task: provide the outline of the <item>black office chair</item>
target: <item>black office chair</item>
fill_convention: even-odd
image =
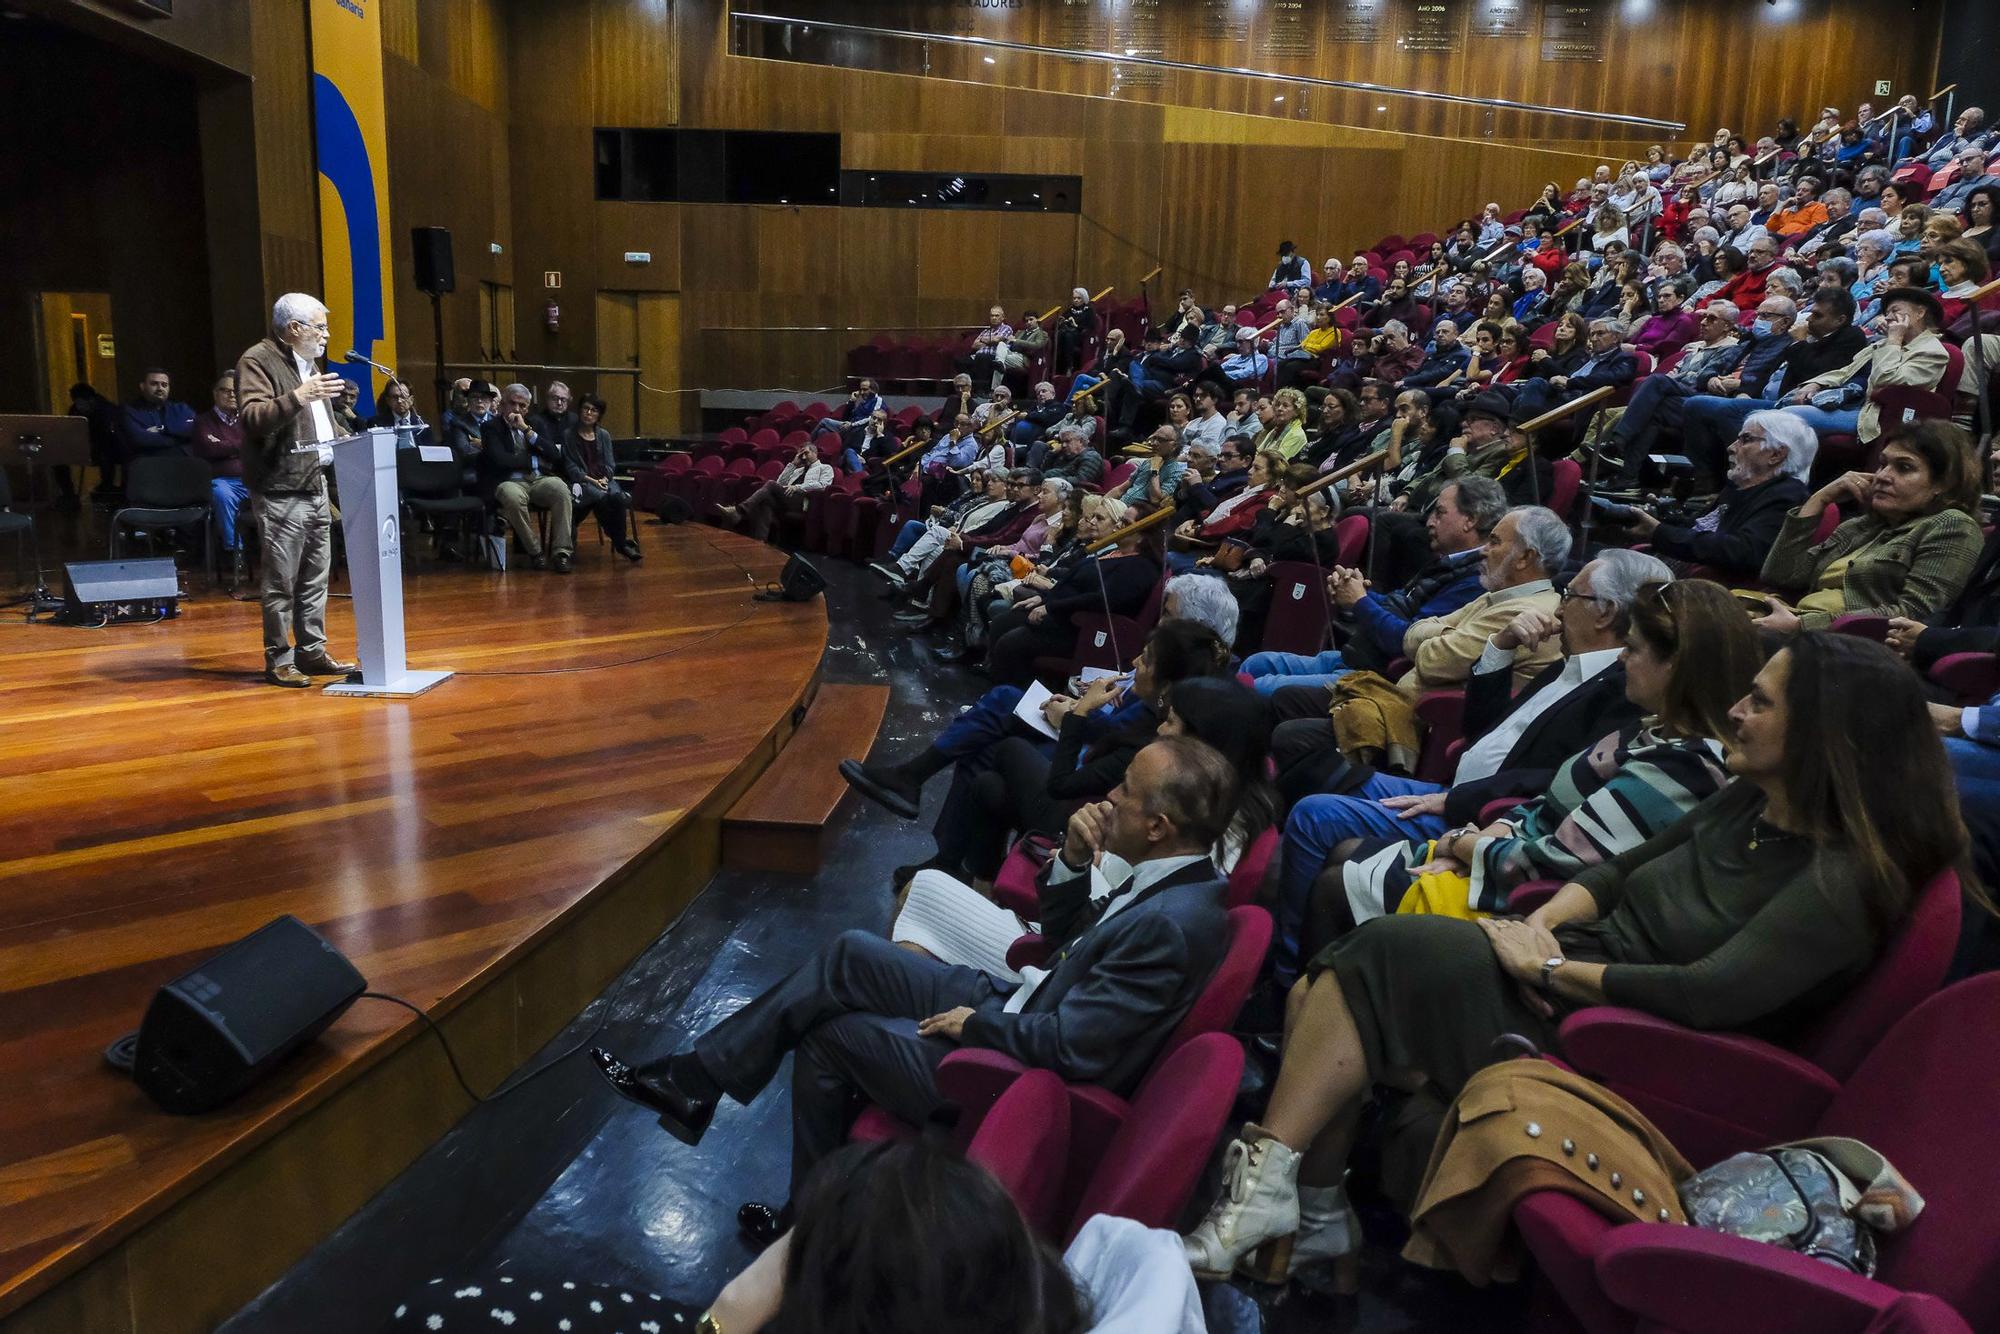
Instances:
[[[476,496],[464,494],[461,466],[455,461],[432,462],[423,460],[417,449],[402,449],[397,452],[398,486],[404,508],[411,514],[429,517],[437,525],[456,525],[469,551],[485,548],[482,539],[487,526],[485,502]]]
[[[136,458],[128,464],[125,489],[127,504],[112,516],[108,555],[115,560],[121,555],[123,537],[128,529],[145,534],[150,545],[154,533],[200,526],[204,544],[204,567],[211,583],[215,581],[211,470],[205,461],[178,453]]]
[[[33,526],[32,516],[12,513],[10,509],[12,502],[10,486],[4,468],[0,468],[0,536],[11,535],[15,538],[17,582],[25,583],[25,552],[28,538]]]

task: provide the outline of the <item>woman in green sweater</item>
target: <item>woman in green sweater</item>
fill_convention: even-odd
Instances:
[[[1767,583],[1806,591],[1793,605],[1773,596],[1758,626],[1782,633],[1825,628],[1839,614],[1859,614],[1928,621],[1954,600],[1972,573],[1983,547],[1983,534],[1974,516],[1980,491],[1980,462],[1969,434],[1947,421],[1919,421],[1898,427],[1884,435],[1880,462],[1874,472],[1848,471],[1819,489],[1786,517],[1761,573]],[[1814,544],[1814,535],[1827,504],[1856,506],[1856,517],[1844,520],[1823,543]]]
[[[1550,1047],[1565,1013],[1609,1002],[1692,1026],[1785,1039],[1868,972],[1919,887],[1962,857],[1966,844],[1947,765],[1916,677],[1885,648],[1857,637],[1807,632],[1771,659],[1730,714],[1729,786],[1649,841],[1579,875],[1525,921],[1401,915],[1373,919],[1321,952],[1289,998],[1283,1061],[1264,1120],[1229,1147],[1222,1196],[1185,1245],[1197,1275],[1225,1274],[1268,1241],[1293,1264],[1353,1256],[1361,1241],[1340,1185],[1356,1123],[1374,1085],[1420,1094],[1412,1103],[1441,1109],[1492,1056],[1495,1038],[1518,1033]],[[1894,745],[1862,746],[1866,737],[1897,738]]]

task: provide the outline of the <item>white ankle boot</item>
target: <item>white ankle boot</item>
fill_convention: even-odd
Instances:
[[[1255,1125],[1248,1125],[1226,1151],[1221,1195],[1196,1230],[1184,1238],[1185,1254],[1197,1278],[1225,1279],[1241,1259],[1268,1241],[1289,1241],[1300,1226],[1300,1203],[1296,1182],[1301,1156]]]
[[[1358,1218],[1348,1203],[1344,1184],[1331,1187],[1299,1187],[1299,1230],[1290,1254],[1286,1277],[1294,1276],[1308,1268],[1331,1264],[1341,1269],[1339,1263],[1359,1254],[1363,1238]],[[1337,1272],[1336,1283],[1343,1281],[1344,1275]]]

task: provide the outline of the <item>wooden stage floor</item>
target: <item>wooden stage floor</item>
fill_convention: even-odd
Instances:
[[[370,982],[445,1018],[476,1086],[487,1089],[582,1006],[713,868],[717,818],[787,737],[813,687],[826,637],[825,604],[753,604],[750,583],[775,579],[783,554],[712,529],[647,527],[645,562],[630,566],[585,534],[575,575],[447,569],[406,579],[411,666],[461,673],[411,702],[339,698],[262,684],[257,604],[205,593],[172,622],[101,630],[0,624],[0,1318],[81,1271],[97,1284],[69,1318],[109,1301],[140,1317],[203,1252],[184,1238],[156,1237],[147,1273],[131,1255],[193,1194],[218,1195],[245,1159],[270,1151],[396,1053],[436,1047],[406,1010],[362,1000],[323,1039],[237,1103],[203,1118],[170,1117],[100,1062],[103,1046],[133,1028],[157,986],[278,914],[292,913],[324,933]],[[337,1218],[465,1110],[429,1054],[427,1084],[376,1125],[321,1127],[315,1153],[349,1144],[354,1166],[265,1164],[266,1180],[241,1187]],[[251,1217],[216,1245],[266,1251],[235,1281],[218,1280],[218,1303],[317,1236],[281,1216]],[[643,867],[653,880],[622,923],[597,910]],[[329,614],[333,650],[352,655],[352,610],[337,596]],[[231,1223],[228,1199],[209,1199],[203,1221]],[[551,957],[571,939],[586,958]],[[596,914],[596,936],[574,934]]]

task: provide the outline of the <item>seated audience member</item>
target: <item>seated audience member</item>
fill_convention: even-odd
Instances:
[[[1245,643],[1261,643],[1273,589],[1270,566],[1279,562],[1298,562],[1329,568],[1339,555],[1333,520],[1338,516],[1329,491],[1304,492],[1318,477],[1308,465],[1289,464],[1247,534],[1227,540],[1226,547],[1234,549],[1233,568],[1223,565],[1225,580],[1241,606]],[[1202,557],[1197,564],[1206,567],[1220,564],[1218,556]]]
[[[614,440],[603,424],[605,402],[595,394],[587,394],[577,402],[577,423],[570,427],[563,448],[564,472],[571,486],[575,511],[594,513],[601,529],[611,539],[614,549],[629,560],[639,561],[644,555],[636,540],[636,530],[629,522],[631,499],[616,479]]]
[[[1651,306],[1640,311],[1645,317],[1633,332],[1631,346],[1660,359],[1694,341],[1701,335],[1696,316],[1685,308],[1686,287],[1679,281],[1660,282],[1651,295]]]
[[[1211,549],[1226,538],[1247,536],[1289,465],[1273,450],[1249,456],[1247,467],[1243,463],[1248,447],[1232,439],[1223,445],[1222,474],[1240,478],[1242,482],[1212,504],[1198,506],[1198,514],[1183,521],[1174,531],[1170,544],[1181,549],[1168,557],[1169,566],[1183,572],[1193,566],[1195,556],[1189,553]],[[1213,498],[1213,487],[1205,488]]]
[[[2000,268],[2000,226],[2000,186],[1982,186],[1975,186],[1966,197],[1964,213],[1966,227],[1960,239],[1974,241],[1984,248],[1991,268]]]
[[[1258,331],[1248,328],[1238,328],[1235,333],[1235,350],[1221,360],[1217,369],[1233,393],[1251,392],[1254,396],[1256,388],[1264,379],[1270,367],[1270,360],[1259,348]]]
[[[746,1206],[738,1221],[755,1241],[767,1240],[784,1224],[789,1230],[723,1289],[706,1314],[708,1327],[728,1333],[868,1329],[879,1334],[1008,1334],[1029,1329],[1039,1334],[1203,1334],[1201,1297],[1173,1233],[1104,1214],[1089,1219],[1060,1257],[1036,1233],[992,1176],[939,1142],[921,1138],[839,1148],[806,1183],[798,1196],[796,1225],[759,1205]],[[588,1331],[602,1310],[628,1310],[617,1293],[552,1286],[555,1307],[534,1330]],[[645,1320],[638,1326],[696,1330],[697,1324]],[[422,1329],[433,1304],[417,1303],[424,1315],[396,1328]]]
[[[391,380],[386,386],[377,412],[372,420],[372,426],[396,430],[398,449],[412,448],[433,442],[431,429],[414,407],[414,398],[409,386],[398,380]]]
[[[1953,214],[1963,214],[1966,200],[1972,190],[1981,186],[1992,187],[2000,184],[2000,177],[1990,173],[1988,169],[1988,153],[1977,149],[1969,149],[1957,158],[1958,170],[1956,178],[1927,201],[1932,210]]]
[[[564,381],[551,381],[544,391],[542,409],[531,416],[530,423],[539,435],[551,441],[565,441],[573,429],[578,425],[580,414],[572,408],[572,392]]]
[[[1077,640],[1073,616],[1089,613],[1131,617],[1146,604],[1160,575],[1159,563],[1143,547],[1145,532],[1123,534],[1113,549],[1083,558],[1048,590],[1021,600],[994,621],[985,667],[996,684],[1026,685],[1033,677],[1037,658],[1067,655]],[[1131,522],[1127,508],[1107,496],[1106,503],[1087,512],[1082,538],[1089,545],[1097,545]]]
[[[1623,655],[1626,694],[1642,717],[1597,740],[1567,760],[1542,791],[1491,822],[1460,825],[1433,839],[1366,839],[1338,848],[1318,883],[1302,953],[1308,957],[1364,921],[1388,914],[1417,912],[1462,918],[1504,913],[1513,890],[1531,880],[1568,880],[1662,832],[1725,785],[1724,751],[1733,734],[1728,711],[1747,691],[1763,660],[1756,633],[1731,595],[1718,584],[1698,580],[1644,585],[1633,605]]]
[[[1111,426],[1130,431],[1142,404],[1164,398],[1179,382],[1192,376],[1201,369],[1202,363],[1193,332],[1184,326],[1170,344],[1149,352],[1130,366],[1126,377],[1115,377],[1107,391],[1106,417]]]
[[[1060,950],[1052,970],[1016,985],[924,959],[874,934],[849,930],[818,950],[784,980],[665,1059],[634,1067],[602,1047],[591,1054],[617,1092],[661,1114],[663,1127],[687,1143],[699,1142],[724,1094],[747,1105],[775,1077],[786,1054],[794,1056],[791,1167],[795,1195],[817,1162],[840,1147],[863,1097],[910,1125],[923,1125],[942,1108],[935,1067],[952,1045],[994,1050],[1071,1082],[1096,1084],[1129,1095],[1223,957],[1229,932],[1221,900],[1226,882],[1208,858],[1236,807],[1235,780],[1227,759],[1199,741],[1177,736],[1156,741],[1138,754],[1108,801],[1085,807],[1071,819],[1063,845],[1041,877],[1039,914],[1044,933]],[[1093,865],[1126,886],[1100,909],[1089,900]],[[1133,869],[1128,879],[1103,864],[1112,856]],[[783,1212],[773,1210],[767,1236],[782,1230]]]
[[[1218,454],[1228,432],[1228,420],[1218,409],[1220,394],[1211,381],[1200,381],[1193,388],[1194,412],[1181,432],[1184,445]]]
[[[1790,414],[1764,411],[1750,414],[1728,452],[1727,484],[1711,506],[1691,523],[1666,523],[1644,509],[1634,509],[1622,525],[1633,540],[1646,542],[1657,555],[1682,562],[1683,567],[1704,566],[1722,578],[1757,579],[1787,514],[1806,499],[1808,476],[1819,444],[1810,428]]]
[[[171,398],[171,381],[167,372],[159,368],[150,368],[142,372],[135,397],[120,408],[115,418],[117,435],[126,461],[157,454],[188,452],[193,436],[195,413],[188,405]]]
[[[328,407],[336,430],[342,437],[359,433],[363,425],[358,414],[360,387],[357,380],[348,377],[342,385],[336,398],[329,402]]]
[[[563,478],[562,442],[541,436],[528,421],[532,395],[525,385],[513,382],[501,393],[501,412],[478,422],[479,446],[475,462],[480,492],[501,513],[534,566],[568,574],[573,566],[573,497]],[[550,514],[550,550],[544,553],[535,525],[527,513],[531,507]]]
[[[1156,730],[1126,729],[1145,737],[1189,736],[1211,746],[1228,759],[1237,776],[1238,803],[1226,831],[1210,855],[1218,870],[1230,874],[1247,845],[1272,825],[1276,812],[1275,796],[1266,777],[1272,720],[1269,703],[1223,674],[1191,674],[1168,686],[1159,686],[1149,677],[1143,691],[1135,671],[1135,680],[1126,693],[1152,699],[1146,711],[1159,715]],[[991,897],[940,869],[926,868],[914,872],[891,927],[890,938],[898,945],[948,964],[972,968],[1011,982],[1022,975],[1006,961],[1009,949],[1021,935],[1039,930],[1036,924],[993,902]],[[974,796],[988,783],[1038,789],[1063,772],[1061,761],[1074,750],[1058,740],[1053,771],[1049,756],[1017,735],[1003,742],[993,765],[973,785]],[[1050,700],[1049,709],[1066,731],[1079,710]],[[1093,886],[1093,898],[1101,897],[1113,887],[1101,880]],[[1081,801],[1060,803],[1063,822]],[[1040,832],[1037,825],[1025,824],[1024,832]]]
[[[1509,511],[1487,536],[1481,582],[1485,591],[1464,606],[1446,615],[1414,621],[1405,633],[1402,648],[1414,665],[1396,684],[1412,701],[1420,691],[1460,683],[1469,675],[1491,636],[1526,610],[1555,611],[1561,600],[1549,580],[1569,555],[1570,536],[1562,520],[1544,507],[1526,506]],[[1514,671],[1520,684],[1554,656],[1553,646],[1517,660]]]
[[[1944,325],[1950,327],[1958,323],[1971,307],[1975,293],[1985,286],[1991,271],[1986,251],[1978,242],[1961,238],[1947,242],[1940,247],[1937,257],[1940,287],[1939,296]]]
[[[970,353],[957,359],[958,366],[970,376],[974,383],[987,385],[989,389],[999,387],[1004,368],[1001,361],[1013,337],[1013,329],[1006,323],[1003,307],[996,305],[989,309],[988,324],[974,335]]]
[[[885,408],[876,408],[865,421],[843,433],[842,468],[850,474],[866,472],[872,464],[880,464],[901,450],[904,444],[895,436],[889,414]]]
[[[982,445],[970,414],[961,414],[953,423],[948,432],[918,456],[919,506],[930,508],[958,499],[965,494],[968,474],[980,465]]]
[[[1233,351],[1239,327],[1238,318],[1239,308],[1234,304],[1221,306],[1210,320],[1200,326],[1197,347],[1205,359],[1219,360]]]
[[[1326,389],[1319,401],[1318,428],[1299,457],[1301,461],[1317,467],[1322,473],[1334,471],[1362,457],[1382,428],[1380,419],[1370,422],[1362,420],[1363,407],[1357,394],[1344,388]]]
[[[1733,371],[1707,379],[1700,394],[1684,401],[1681,417],[1682,450],[1696,466],[1696,491],[1710,491],[1727,447],[1749,416],[1774,406],[1786,385],[1803,382],[1849,363],[1864,345],[1863,335],[1853,322],[1855,308],[1852,296],[1840,290],[1823,288],[1815,293],[1802,330],[1796,330],[1782,298],[1769,298],[1759,307],[1758,326],[1769,326],[1765,333],[1754,327],[1743,341],[1747,347]]]
[[[1992,136],[1982,132],[1985,117],[1982,108],[1974,106],[1963,109],[1956,118],[1952,129],[1937,139],[1919,160],[1934,172],[1941,169],[1969,147],[1976,146],[1984,147],[1992,143]]]
[[[1081,369],[1087,352],[1096,338],[1101,321],[1086,289],[1078,287],[1072,290],[1070,303],[1057,317],[1053,371],[1058,374],[1070,373]]]
[[[1022,462],[1030,466],[1038,466],[1036,455],[1046,453],[1046,446],[1042,443],[1056,425],[1068,418],[1070,406],[1058,399],[1053,382],[1043,380],[1033,386],[1033,400],[1019,410],[1021,414],[1007,429],[1008,437],[1022,452]]]
[[[1870,392],[1892,385],[1932,390],[1940,384],[1948,365],[1948,354],[1939,333],[1943,323],[1943,308],[1933,292],[1905,286],[1883,293],[1882,340],[1865,347],[1845,365],[1802,382],[1783,396],[1784,410],[1799,416],[1820,435],[1851,434],[1866,444],[1882,433],[1880,411]]]
[[[1267,290],[1288,289],[1302,282],[1310,283],[1311,275],[1309,261],[1301,254],[1296,253],[1293,243],[1288,240],[1280,242],[1277,253],[1278,261],[1267,284]]]
[[[1401,589],[1391,592],[1373,591],[1362,570],[1335,565],[1327,577],[1327,590],[1335,606],[1336,626],[1347,630],[1339,648],[1311,655],[1261,651],[1244,660],[1243,669],[1259,692],[1267,694],[1292,686],[1327,686],[1350,670],[1383,671],[1402,651],[1403,638],[1414,621],[1450,614],[1480,594],[1484,542],[1509,507],[1499,484],[1486,477],[1461,476],[1446,483],[1424,518],[1433,559]]]
[[[1092,446],[1089,432],[1067,420],[1058,429],[1057,450],[1045,459],[1044,477],[1059,477],[1080,488],[1094,487],[1102,477],[1106,468],[1105,458]]]
[[[1459,326],[1450,318],[1440,318],[1433,326],[1433,345],[1418,367],[1401,378],[1403,388],[1431,388],[1440,386],[1449,378],[1456,376],[1462,378],[1471,353],[1459,339]]]
[[[898,869],[893,881],[900,890],[925,868],[985,894],[1004,860],[1013,834],[1059,835],[1072,812],[1114,790],[1137,752],[1154,739],[1166,712],[1167,692],[1194,677],[1226,677],[1230,659],[1228,648],[1205,625],[1168,618],[1158,623],[1140,651],[1130,677],[1100,677],[1075,697],[1051,695],[1042,708],[1043,721],[1057,733],[1052,746],[1041,734],[1023,735],[1020,727],[954,767],[951,785],[932,827],[937,852],[922,864]]]
[[[2000,530],[1988,536],[1970,575],[1960,593],[1930,618],[1898,617],[1890,619],[1886,642],[1890,648],[1908,659],[1920,670],[1927,670],[1945,656],[1956,653],[1989,653],[2000,651]],[[1989,466],[1997,461],[1989,454]]]
[[[1000,506],[964,515],[951,530],[943,534],[942,545],[931,558],[923,559],[918,574],[903,587],[910,604],[896,615],[897,624],[920,629],[953,619],[958,610],[958,590],[969,583],[976,564],[996,556],[1010,564],[1015,555],[1027,559],[1040,552],[1048,516],[1060,511],[1067,484],[1057,480],[1062,492],[1046,497],[1043,493],[1044,477],[1032,468],[1019,468],[988,473],[989,489],[998,479]],[[921,559],[927,555],[919,547],[910,554]]]
[[[1351,290],[1344,280],[1345,268],[1337,257],[1329,257],[1322,266],[1321,281],[1312,291],[1314,302],[1330,305],[1339,303],[1349,295]]]
[[[1767,233],[1794,242],[1829,220],[1827,206],[1818,198],[1822,183],[1818,178],[1810,175],[1801,175],[1794,183],[1791,198],[1778,201],[1778,206],[1764,222]]]
[[[814,436],[824,433],[844,436],[850,429],[865,425],[876,412],[887,410],[873,378],[862,377],[855,388],[849,392],[846,402],[816,423],[812,432]],[[556,386],[550,386],[552,395]]]
[[[1836,188],[1826,191],[1821,200],[1827,215],[1825,221],[1797,236],[1794,253],[1809,258],[1831,252],[1829,248],[1844,244],[1857,228],[1860,219],[1853,209],[1853,196],[1848,190]]]
[[[1898,426],[1883,437],[1880,463],[1874,472],[1848,471],[1816,491],[1786,517],[1763,567],[1763,580],[1782,588],[1807,590],[1792,605],[1772,596],[1770,612],[1758,624],[1781,633],[1824,628],[1840,615],[1853,614],[1925,620],[1950,604],[1964,587],[1981,553],[1983,535],[1975,518],[1981,479],[1969,436],[1949,422],[1921,421]],[[1856,516],[1844,520],[1824,542],[1814,543],[1822,511],[1833,503],[1853,507]]]
[[[1393,318],[1385,321],[1366,343],[1363,359],[1369,376],[1391,384],[1399,384],[1408,376],[1417,372],[1426,360],[1425,350],[1412,336],[1410,326],[1400,319]]]
[[[1031,309],[1022,311],[1021,322],[1016,328],[1006,351],[1000,359],[1003,369],[1008,372],[1025,373],[1033,369],[1037,360],[1049,350],[1051,336],[1041,325],[1039,316]]]
[[[1628,405],[1615,423],[1605,452],[1608,459],[1617,464],[1626,479],[1636,481],[1660,431],[1677,431],[1683,401],[1700,394],[1702,385],[1732,370],[1741,360],[1747,348],[1738,339],[1738,311],[1727,300],[1710,303],[1699,316],[1699,340],[1681,345],[1682,358],[1671,371],[1656,372],[1640,380]],[[1770,332],[1768,321],[1759,332]]]
[[[1900,924],[1918,887],[1962,857],[1967,837],[1951,800],[1949,772],[1914,677],[1881,646],[1847,636],[1808,634],[1770,660],[1733,712],[1728,768],[1737,781],[1660,835],[1578,876],[1524,922],[1399,915],[1368,922],[1315,958],[1289,1003],[1283,1061],[1266,1114],[1230,1150],[1221,1198],[1186,1243],[1196,1275],[1225,1275],[1263,1242],[1294,1236],[1304,1210],[1340,1229],[1339,1251],[1359,1247],[1341,1182],[1361,1109],[1379,1082],[1418,1092],[1394,1116],[1382,1158],[1388,1194],[1407,1208],[1447,1106],[1472,1073],[1496,1058],[1496,1037],[1516,1033],[1549,1048],[1562,1018],[1579,1007],[1613,1003],[1704,1030],[1739,1030],[1779,1042],[1799,1032],[1867,974]],[[1908,738],[1907,743],[1860,751],[1852,740],[1864,734]],[[1297,1247],[1329,1249],[1323,1239],[1299,1235]]]
[[[1175,494],[1188,470],[1188,464],[1182,460],[1182,443],[1173,425],[1161,425],[1148,440],[1149,452],[1136,466],[1119,498],[1137,511],[1134,518],[1173,503]]]
[[[983,436],[991,434],[989,427],[997,428],[998,424],[1014,416],[1016,409],[1011,388],[1002,384],[995,386],[988,400],[975,408],[971,416],[973,426]]]
[[[1449,791],[1436,784],[1379,772],[1351,772],[1338,755],[1324,703],[1305,691],[1280,690],[1272,699],[1281,721],[1272,741],[1281,787],[1294,801],[1286,825],[1273,971],[1288,984],[1298,964],[1297,942],[1316,877],[1341,845],[1351,839],[1437,838],[1452,824],[1473,822],[1487,800],[1546,790],[1567,758],[1640,716],[1626,691],[1622,652],[1633,606],[1645,585],[1670,582],[1673,574],[1657,557],[1615,549],[1602,552],[1574,576],[1559,605],[1524,609],[1489,636],[1467,681],[1464,750]],[[1524,653],[1529,661],[1549,663],[1514,694]]]
[[[935,432],[940,436],[951,430],[960,416],[970,420],[983,401],[974,391],[971,376],[960,372],[954,379],[941,407],[932,417]]]
[[[499,389],[488,381],[464,380],[462,391],[454,386],[454,403],[446,412],[445,439],[462,468],[463,484],[468,491],[478,489],[485,494],[480,479],[480,461],[483,450],[486,423],[498,420]]]
[[[868,568],[888,581],[892,592],[914,594],[929,586],[921,577],[946,548],[953,534],[978,530],[1019,510],[1006,470],[975,468],[969,473],[973,483],[961,497],[947,505],[932,507],[925,518],[906,521],[883,560],[872,562]]]
[[[1529,419],[1542,415],[1559,406],[1601,388],[1620,388],[1632,382],[1637,373],[1637,358],[1623,347],[1628,331],[1623,322],[1603,317],[1589,324],[1588,354],[1574,372],[1531,379],[1521,385],[1515,399],[1516,407]]]
[[[194,419],[190,433],[191,452],[209,464],[211,475],[211,504],[222,549],[230,555],[232,567],[240,574],[244,549],[238,527],[238,513],[249,497],[243,478],[242,448],[245,439],[238,415],[234,372],[223,375],[213,386],[213,407]]]
[[[1304,422],[1308,409],[1306,398],[1296,387],[1278,390],[1271,398],[1269,420],[1252,441],[1253,452],[1275,451],[1289,462],[1297,458],[1306,446]]]

